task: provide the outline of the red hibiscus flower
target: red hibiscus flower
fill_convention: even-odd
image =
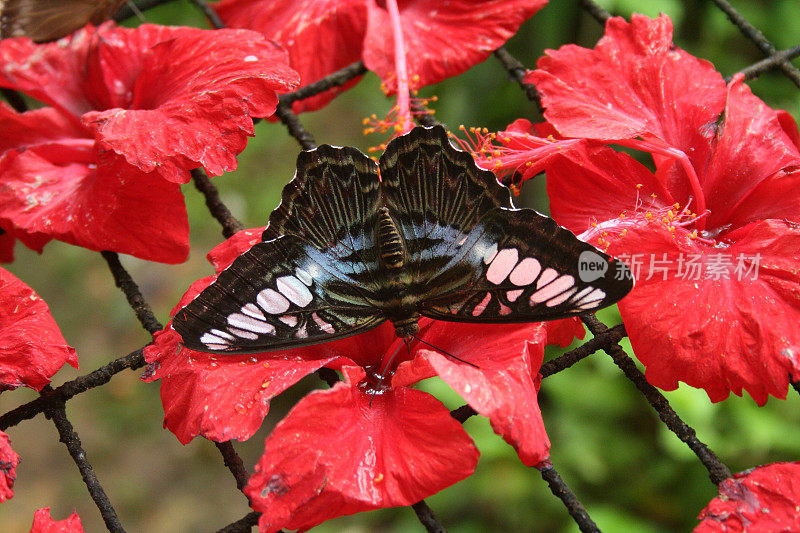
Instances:
[[[40,390],[49,382],[51,378],[66,362],[78,369],[78,362],[74,349],[67,345],[45,302],[29,287],[6,270],[0,268],[0,391],[25,386]]]
[[[188,252],[188,223],[179,184],[189,181],[189,170],[202,165],[212,176],[236,167],[236,157],[253,133],[252,117],[270,116],[278,105],[276,92],[294,89],[298,75],[287,66],[285,52],[259,34],[242,30],[211,31],[144,25],[131,31],[109,23],[96,28],[89,26],[58,42],[38,45],[26,38],[4,39],[0,45],[0,86],[20,91],[51,106],[19,114],[0,103],[0,227],[36,251],[53,238],[95,250],[113,250],[160,262],[183,262]]]
[[[755,532],[794,531],[800,530],[800,515],[797,510],[800,505],[800,462],[792,463],[776,463],[759,467],[737,474],[719,484],[719,496],[713,499],[706,508],[702,510],[698,518],[702,521],[695,529],[695,533],[730,532],[750,531]]]
[[[257,430],[269,407],[269,400],[308,374],[325,366],[342,372],[346,379],[328,390],[312,392],[297,405],[268,438],[265,452],[247,489],[255,510],[262,511],[261,530],[306,528],[333,517],[383,507],[412,504],[472,474],[478,454],[470,438],[438,400],[409,386],[437,374],[459,393],[476,411],[490,418],[494,430],[515,447],[523,463],[533,466],[548,458],[549,445],[536,400],[537,386],[534,378],[541,364],[545,342],[564,344],[583,332],[573,320],[547,325],[541,324],[497,325],[454,324],[422,318],[420,337],[437,348],[415,341],[406,348],[388,323],[359,335],[324,344],[272,353],[238,356],[205,354],[181,347],[179,335],[168,326],[144,352],[153,369],[146,380],[161,379],[166,426],[184,443],[199,434],[215,440],[246,439]],[[261,229],[242,231],[208,254],[219,271],[258,240]],[[175,312],[214,280],[212,276],[196,282],[176,307]]]
[[[367,68],[380,76],[388,90],[394,91],[401,76],[413,88],[423,87],[461,73],[481,61],[513,35],[518,27],[546,4],[547,0],[457,0],[444,4],[435,0],[303,0],[287,1],[265,0],[224,0],[214,7],[228,26],[256,30],[282,44],[289,52],[291,64],[300,74],[304,84],[313,82],[361,58]],[[294,104],[297,111],[318,109],[331,100],[336,93],[330,92],[322,96]],[[395,39],[395,27],[401,30],[400,46],[404,60],[402,66],[396,64],[398,43]],[[395,19],[391,14],[392,6],[397,8],[399,17]]]
[[[19,462],[19,456],[12,450],[10,438],[4,432],[0,431],[0,504],[13,497],[13,488],[16,477],[16,468]]]
[[[85,533],[80,519],[77,512],[73,512],[68,518],[58,521],[53,520],[50,514],[50,507],[35,510],[34,519],[30,533]]]
[[[664,16],[654,20],[635,15],[631,23],[615,18],[608,22],[605,36],[593,51],[570,45],[550,53],[528,77],[539,89],[549,122],[562,136],[590,138],[582,143],[559,141],[560,151],[548,150],[546,162],[529,162],[546,169],[552,216],[560,223],[629,262],[638,281],[635,289],[619,305],[635,354],[645,364],[648,381],[664,389],[674,390],[680,381],[705,389],[713,402],[746,391],[761,405],[771,395],[785,397],[790,377],[800,379],[800,276],[796,266],[800,256],[800,159],[797,126],[788,114],[767,108],[737,76],[727,86],[710,65],[671,45],[671,22]],[[601,143],[620,144],[652,153],[655,173],[625,154],[609,149]]]

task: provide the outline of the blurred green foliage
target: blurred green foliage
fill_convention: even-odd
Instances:
[[[699,461],[661,422],[646,402],[602,351],[543,382],[540,401],[552,447],[552,462],[601,528],[610,532],[659,532],[688,530],[696,524],[696,515],[717,492]],[[158,385],[141,383],[136,372],[117,374],[108,385],[88,392],[69,402],[67,409],[101,481],[129,531],[212,531],[244,516],[250,510],[212,443],[199,438],[184,447],[163,428]],[[8,267],[46,298],[68,341],[78,349],[81,371],[66,368],[56,376],[55,384],[74,378],[143,345],[149,340],[114,283],[100,254],[53,241],[41,256],[18,247],[16,262]],[[483,454],[475,475],[427,500],[450,532],[521,531],[576,531],[576,527],[535,470],[522,466],[512,448],[494,434],[486,420],[475,416],[464,424]],[[768,462],[800,460],[796,394],[787,401],[772,399],[763,407],[756,407],[750,398],[733,398],[711,405],[703,392],[683,387],[665,394],[677,412],[734,472]],[[59,520],[77,509],[88,532],[105,530],[99,516],[51,423],[40,416],[8,430],[21,457],[14,499],[0,506],[0,522],[4,531],[28,531],[35,508],[49,506]],[[239,161],[239,170],[215,179],[224,201],[248,228],[263,225],[293,172],[298,146],[280,123],[262,122]],[[599,3],[615,15],[668,13],[676,25],[676,43],[694,55],[711,60],[726,77],[764,57],[711,2],[698,0],[608,0]],[[539,120],[535,108],[492,57],[465,74],[420,91],[423,96],[438,95],[437,118],[454,130],[461,124],[499,130],[518,117]],[[184,186],[192,231],[191,259],[178,266],[157,265],[127,257],[122,259],[162,322],[190,282],[212,272],[203,255],[222,240],[219,225],[209,216],[202,197],[191,184]],[[323,110],[300,117],[317,142],[366,148],[384,139],[363,137],[361,119],[374,113],[381,117],[394,103],[382,95],[377,78],[369,73],[362,82]],[[508,42],[507,49],[529,68],[546,49],[572,43],[592,47],[603,29],[572,0],[553,0]],[[780,49],[800,44],[800,4],[794,0],[733,0],[733,5]],[[403,507],[333,520],[317,528],[320,532],[421,531],[412,510]],[[264,437],[299,397],[321,383],[312,375],[277,399],[260,433],[236,448],[250,469],[262,452]],[[779,73],[767,73],[750,85],[771,106],[800,115],[800,91]],[[150,22],[204,26],[204,20],[187,0],[181,0],[145,13]],[[434,379],[421,385],[454,409],[463,403],[446,385]],[[32,391],[18,390],[0,395],[2,413],[36,396]],[[527,189],[523,203],[547,210],[542,181]],[[614,309],[600,315],[608,325],[620,321]],[[561,352],[548,349],[548,358]]]

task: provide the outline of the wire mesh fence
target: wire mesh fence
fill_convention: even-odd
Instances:
[[[152,402],[157,393],[153,385],[141,385],[137,380],[145,363],[142,346],[119,357],[96,356],[105,363],[60,385],[45,387],[37,398],[19,401],[20,396],[4,393],[0,429],[11,433],[34,420],[49,419],[79,472],[85,488],[108,531],[125,531],[125,519],[114,509],[117,496],[125,493],[124,485],[107,492],[102,482],[115,463],[142,462],[142,469],[147,469],[148,457],[159,453],[158,448],[171,437],[166,431],[163,441],[139,443],[156,448],[129,450],[128,434],[140,430],[136,407],[126,407],[132,414],[122,417],[116,435],[96,435],[96,430],[74,427],[68,412],[83,397],[88,397],[76,410],[103,410],[92,404],[109,398],[96,395],[98,389],[123,376],[128,376],[122,389],[117,388],[113,400],[127,406],[138,401]],[[673,436],[689,449],[713,486],[730,477],[732,471],[670,404],[665,395],[650,383],[625,349],[626,332],[623,323],[609,327],[593,313],[581,317],[592,338],[545,361],[541,371],[545,385],[552,376],[569,374],[571,368],[589,356],[599,357],[603,351],[641,396],[633,401],[645,401]],[[230,492],[226,504],[237,501],[242,517],[230,523],[207,524],[206,530],[249,531],[258,523],[259,513],[248,510],[246,496],[233,490],[245,487],[253,463],[241,458],[233,441],[215,443],[219,458],[209,458],[209,448],[187,448],[187,453],[204,455],[228,470],[233,479],[230,483],[213,480],[220,472],[219,466],[209,477],[162,480],[163,497],[170,499],[170,487],[184,483],[215,483],[214,490]],[[800,90],[800,71],[790,62],[800,54],[800,45],[780,51],[729,2],[715,0],[711,2],[686,2],[685,9],[708,9],[712,3],[741,32],[741,39],[752,42],[765,58],[738,69],[750,81],[767,72],[779,72]],[[304,151],[316,146],[313,127],[306,127],[306,116],[293,113],[292,104],[345,84],[368,71],[360,61],[292,93],[281,95],[276,115],[286,132]],[[164,328],[153,309],[166,312],[161,303],[151,306],[142,289],[115,252],[100,252],[114,283],[122,292],[141,327],[150,335]],[[581,490],[575,490],[559,475],[557,459],[539,466],[541,478],[580,531],[600,530],[592,517],[592,506],[582,502]],[[192,182],[227,239],[246,226],[235,215],[261,206],[246,206],[233,194],[235,206],[229,206],[216,186],[201,169],[192,170]],[[538,55],[516,58],[505,48],[498,49],[490,60],[497,61],[508,74],[509,84],[517,83],[516,98],[541,106],[535,87],[523,80]],[[411,507],[421,527],[429,531],[445,531],[449,524],[437,518],[436,505],[421,501]],[[580,0],[581,18],[585,23],[587,14],[596,21],[598,35],[610,14],[592,0]],[[154,277],[165,276],[168,268],[178,269],[178,277],[189,270],[134,262],[133,270],[143,273],[144,285],[153,284]],[[146,530],[174,531],[188,526],[171,524],[169,516],[153,516],[136,522]],[[36,465],[43,486],[68,483],[48,473],[49,464]],[[462,424],[477,413],[466,404],[450,412]],[[192,506],[203,507],[203,502],[172,501],[178,512],[192,513]],[[111,314],[110,319],[117,330],[130,329],[130,318]],[[222,24],[203,1],[192,1],[199,13],[210,15],[215,26]],[[92,306],[91,295],[77,291],[75,298],[71,306]],[[145,17],[166,0],[136,3]],[[4,93],[9,104],[20,110],[27,104],[14,93]],[[79,276],[98,276],[104,284],[96,264],[85,263],[90,272],[79,272]],[[89,445],[106,439],[115,443],[98,452]],[[53,442],[43,443],[47,454],[64,454]],[[40,270],[48,270],[48,253],[37,259]],[[103,455],[103,468],[93,466],[92,457]],[[124,342],[136,347],[135,336],[126,332]],[[436,121],[430,115],[421,115],[419,121],[428,125]],[[139,501],[137,513],[148,514],[148,504]],[[125,7],[117,18],[122,20],[134,14]],[[529,530],[548,530],[548,525],[530,524]],[[554,446],[581,446],[577,443],[554,442]],[[323,374],[319,376],[328,383],[338,378]],[[90,524],[83,502],[81,517]],[[277,135],[277,125],[269,125],[269,133]],[[514,529],[511,521],[496,527]],[[794,391],[800,392],[800,383],[793,382]],[[50,502],[40,501],[34,507],[44,507]],[[25,449],[17,449],[25,461]],[[86,430],[91,438],[79,437]],[[684,510],[690,515],[700,509]],[[530,477],[529,484],[541,483]],[[156,273],[144,273],[150,267]],[[637,464],[628,465],[633,472]]]

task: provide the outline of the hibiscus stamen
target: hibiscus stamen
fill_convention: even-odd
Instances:
[[[711,212],[707,210],[698,215],[690,210],[689,206],[693,199],[689,198],[685,206],[681,208],[679,203],[675,203],[669,206],[658,205],[656,194],[651,195],[650,205],[644,208],[637,186],[637,193],[634,210],[630,212],[624,211],[616,218],[599,222],[595,221],[591,223],[589,228],[578,236],[581,240],[595,242],[601,248],[608,248],[612,240],[624,236],[629,229],[635,228],[654,223],[660,223],[666,226],[670,233],[674,233],[677,228],[686,228],[693,225],[697,225],[698,221],[704,220]],[[690,238],[709,245],[715,245],[714,241],[700,236],[700,232],[696,229],[688,233]]]
[[[686,153],[672,146],[668,146],[657,140],[626,139],[614,141],[614,144],[661,155],[672,159],[678,162],[683,169],[691,186],[697,206],[697,212],[704,213],[707,209],[704,194],[698,177]],[[698,227],[701,231],[705,226],[705,221],[702,219],[698,219]]]
[[[390,130],[393,132],[393,136],[402,133],[401,120],[398,105],[394,105],[387,113],[384,118],[379,119],[375,113],[368,117],[363,119],[362,124],[366,127],[361,131],[365,135],[376,133],[385,133]],[[410,99],[411,115],[415,117],[435,114],[435,110],[428,108],[430,103],[438,101],[438,97],[434,95],[428,98],[417,97],[417,92],[413,91],[414,97]],[[384,151],[387,145],[388,140],[377,147],[369,147],[368,152]]]
[[[465,135],[466,139],[451,136],[462,149],[472,154],[478,166],[495,173],[500,181],[507,184],[518,177],[520,183],[544,171],[549,157],[564,150],[570,146],[583,141],[579,139],[556,139],[551,136],[546,138],[518,131],[508,131],[492,133],[486,128],[466,127],[462,126],[458,127]],[[519,185],[511,183],[510,187],[518,189]]]

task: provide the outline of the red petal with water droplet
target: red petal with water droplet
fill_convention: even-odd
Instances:
[[[212,5],[228,27],[251,29],[262,33],[268,38],[277,42],[287,50],[291,67],[300,74],[302,85],[308,85],[360,59],[366,27],[367,16],[365,0],[285,0],[280,2],[259,0],[224,0]],[[294,112],[311,111],[323,107],[338,94],[353,86],[361,78],[357,78],[340,87],[329,90],[319,95],[293,103]]]
[[[39,390],[47,384],[52,376],[66,363],[78,369],[78,361],[74,349],[67,345],[45,302],[29,287],[6,270],[0,268],[0,390],[26,386]]]
[[[9,150],[0,157],[0,225],[35,249],[37,243],[52,238],[97,251],[108,250],[133,255],[144,259],[168,263],[183,262],[188,254],[188,221],[179,185],[165,181],[154,174],[144,174],[111,153],[101,154],[99,166],[95,164],[98,160],[91,143],[64,141],[29,148],[23,151]]]
[[[634,14],[630,23],[619,17],[610,18],[606,23],[605,35],[592,50],[575,45],[564,45],[558,51],[549,50],[537,63],[537,69],[526,76],[525,81],[535,84],[541,96],[546,118],[565,136],[612,140],[640,137],[656,137],[673,146],[688,150],[702,137],[704,126],[713,125],[724,108],[725,82],[709,62],[694,57],[672,44],[672,22],[666,14],[654,19]]]
[[[534,379],[542,363],[546,333],[545,323],[502,325],[490,325],[435,322],[425,333],[425,340],[442,349],[477,366],[465,364],[432,349],[419,348],[423,357],[436,373],[467,401],[478,413],[489,418],[494,430],[516,449],[523,463],[533,467],[549,457],[550,442],[546,434],[537,401],[537,390]]]
[[[257,33],[244,30],[201,30],[190,28],[172,28],[174,34],[165,39],[163,27],[144,25],[132,30],[104,26],[97,31],[103,38],[125,42],[129,39],[148,41],[151,46],[140,58],[139,74],[132,89],[132,101],[129,107],[87,112],[82,119],[94,132],[102,149],[110,149],[124,156],[128,162],[146,172],[156,172],[167,180],[179,183],[189,181],[185,171],[202,165],[211,176],[236,169],[236,156],[246,147],[247,137],[254,135],[252,118],[272,116],[278,103],[277,92],[286,92],[297,86],[299,78],[288,66],[288,57],[281,48]],[[120,46],[120,53],[131,53],[125,46]]]
[[[642,269],[634,290],[618,304],[635,353],[645,366],[647,381],[665,390],[674,390],[681,380],[692,386],[705,389],[712,401],[722,401],[732,392],[740,396],[743,390],[749,393],[758,404],[764,404],[770,395],[785,399],[790,379],[800,379],[800,276],[796,264],[800,256],[800,229],[782,221],[768,220],[749,225],[727,235],[729,246],[711,247],[691,239],[685,230],[677,230],[674,235],[659,223],[632,230],[612,245],[610,251],[618,254],[622,251],[642,254]],[[707,268],[696,281],[684,262],[684,274],[679,273],[682,253],[685,262],[690,256],[700,256],[704,264],[730,262],[729,279],[709,277]],[[757,269],[748,275],[746,270],[736,271],[739,254],[744,256],[746,269],[758,253]],[[647,280],[649,257],[654,257],[669,269],[664,272],[653,270],[651,278]]]
[[[225,269],[240,255],[262,240],[261,235],[266,227],[259,227],[241,230],[225,241],[212,249],[207,255],[207,259],[214,267],[216,272],[218,273]]]
[[[281,528],[304,529],[334,517],[379,508],[410,505],[437,492],[470,475],[474,470],[479,454],[468,435],[442,404],[427,393],[403,387],[389,390],[374,397],[354,385],[366,375],[361,369],[351,367],[344,369],[348,380],[328,390],[313,392],[300,401],[275,428],[265,444],[265,451],[245,489],[254,509],[263,513],[259,523],[261,531],[274,531]]]
[[[239,355],[217,355],[193,351],[180,345],[180,334],[170,329],[156,333],[154,343],[144,349],[145,359],[154,366],[144,381],[161,380],[161,396],[165,414],[164,424],[184,445],[197,435],[220,442],[233,439],[246,440],[258,430],[269,410],[270,400],[308,375],[332,361],[334,357],[313,359],[300,356],[284,357],[273,354]]]
[[[752,533],[785,532],[800,530],[800,515],[797,510],[800,506],[800,462],[792,463],[775,463],[758,467],[738,474],[721,482],[719,486],[719,496],[713,499],[706,508],[702,510],[698,517],[702,522],[694,529],[695,533],[727,533],[745,531]]]
[[[201,165],[213,176],[235,168],[237,156],[253,133],[252,117],[270,116],[277,106],[277,93],[292,90],[299,81],[297,73],[289,68],[286,53],[275,44],[257,33],[244,30],[202,30],[191,28],[176,28],[146,24],[134,29],[120,28],[110,22],[96,28],[89,25],[57,43],[37,45],[24,38],[7,39],[0,43],[0,85],[21,91],[48,104],[69,117],[77,127],[85,126],[84,136],[95,136],[100,150],[112,150],[143,172],[153,172],[170,181],[181,183],[189,181],[188,170]]]
[[[729,85],[723,121],[717,134],[712,138],[709,156],[703,159],[691,157],[708,200],[708,207],[711,213],[708,219],[708,225],[715,228],[730,224],[733,218],[739,225],[765,218],[779,218],[785,213],[794,220],[800,220],[800,188],[793,188],[794,193],[783,195],[781,189],[791,186],[782,180],[784,173],[795,177],[788,182],[795,185],[800,168],[800,152],[786,129],[791,126],[784,117],[753,95],[749,87],[743,83],[743,75],[736,75]]]
[[[73,512],[69,517],[63,520],[55,521],[50,514],[50,507],[37,509],[34,514],[34,518],[30,533],[85,533],[81,521],[77,512]]]
[[[13,488],[16,477],[16,468],[19,462],[19,457],[11,447],[11,442],[9,436],[0,430],[0,503],[4,502],[13,497]]]

